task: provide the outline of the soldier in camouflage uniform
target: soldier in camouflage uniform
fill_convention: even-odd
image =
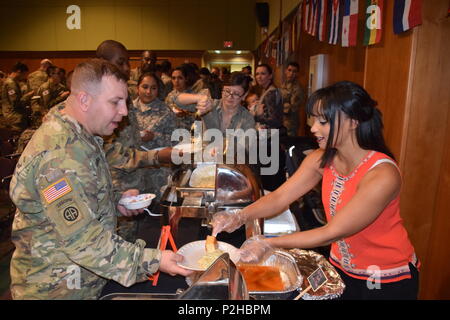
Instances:
[[[184,64],[179,67],[175,68],[172,73],[172,79],[173,89],[167,96],[165,100],[167,106],[176,114],[176,128],[181,129],[191,130],[191,129],[196,117],[196,105],[194,104],[185,106],[179,105],[176,102],[177,96],[182,93],[195,93],[204,94],[210,96],[209,90],[199,87],[193,88],[199,77],[192,66],[188,64]]]
[[[61,73],[59,72],[59,68],[55,66],[52,66],[47,69],[49,80],[40,86],[36,95],[40,97],[40,103],[39,103],[44,114],[52,107],[61,102],[65,100],[69,94],[69,92],[66,88],[61,81]]]
[[[3,88],[3,84],[6,78],[6,74],[2,71],[0,71],[0,127],[4,127],[5,123],[3,116],[1,105],[2,93]]]
[[[137,83],[141,75],[145,72],[155,72],[157,58],[155,52],[147,50],[145,50],[142,54],[141,64],[137,67],[131,70],[130,73],[130,80],[131,80]]]
[[[171,138],[172,133],[175,128],[175,116],[171,110],[160,100],[159,89],[163,85],[160,79],[153,73],[145,73],[138,79],[138,98],[133,101],[133,106],[129,109],[129,113],[134,113],[136,118],[138,127],[133,129],[130,123],[124,130],[120,132],[117,140],[123,144],[133,148],[144,148],[149,150],[172,145]],[[120,190],[126,190],[132,188],[138,189],[142,192],[149,193],[154,193],[157,197],[157,202],[161,196],[161,187],[167,184],[167,180],[171,169],[163,167],[157,169],[145,168],[138,169],[132,172],[127,172],[116,168],[112,168],[112,173],[114,185],[119,187]],[[137,141],[130,132],[137,130],[141,133]]]
[[[27,120],[28,114],[26,107],[29,104],[31,96],[33,95],[33,90],[23,96],[19,84],[19,80],[25,79],[25,75],[29,68],[25,64],[18,62],[13,66],[12,71],[8,78],[4,81],[2,91],[2,113],[6,123],[15,131],[21,131],[27,126],[28,118]]]
[[[49,67],[53,64],[52,63],[49,59],[43,59],[40,63],[40,68],[37,70],[29,74],[28,79],[28,86],[30,90],[32,90],[37,91],[40,86],[48,80],[47,69]]]
[[[52,109],[41,126],[36,132],[19,160],[10,187],[10,195],[17,208],[13,224],[12,239],[16,248],[11,261],[11,292],[14,299],[97,299],[108,278],[127,286],[144,280],[159,269],[170,274],[190,275],[189,271],[179,267],[176,262],[183,258],[168,250],[145,249],[145,242],[139,239],[134,243],[127,242],[115,234],[117,212],[127,216],[137,214],[137,210],[129,210],[117,204],[121,196],[113,187],[100,136],[110,135],[127,112],[126,101],[127,96],[126,79],[115,66],[105,61],[93,59],[76,66],[72,82],[72,92],[65,104]],[[136,189],[123,193],[123,196],[137,194]]]
[[[145,152],[139,150],[143,140],[138,129],[138,124],[135,112],[132,112],[133,108],[133,104],[130,96],[130,85],[128,88],[129,96],[127,100],[127,104],[129,112],[127,119],[120,124],[120,126],[105,144],[105,151],[111,170],[124,173],[120,175],[116,175],[114,182],[120,185],[120,177],[127,177],[127,170],[134,170],[142,166],[137,162],[123,161],[129,158],[132,160],[134,155]],[[99,45],[96,53],[98,57],[107,60],[117,66],[125,75],[128,79],[130,76],[130,69],[128,53],[125,47],[119,42],[112,40],[106,40]],[[137,238],[138,222],[135,217],[120,217],[118,221],[118,227],[117,231],[120,236],[129,241],[133,241]],[[161,150],[147,153],[150,157],[153,154],[157,155],[159,159],[166,163],[170,163],[171,148],[166,148]],[[122,136],[119,142],[118,136]],[[159,161],[154,163],[159,165]]]
[[[16,153],[22,153],[27,144],[38,127],[41,125],[43,116],[48,112],[50,108],[63,101],[66,99],[69,93],[61,82],[61,74],[59,70],[56,66],[51,66],[47,68],[48,79],[50,79],[40,86],[36,94],[31,99],[31,107],[32,113],[29,127],[21,133],[17,146]]]
[[[298,63],[294,62],[290,62],[287,66],[284,73],[285,79],[281,87],[280,88],[282,93],[283,101],[283,125],[286,127],[288,136],[296,137],[299,125],[299,114],[300,106],[304,103],[305,97],[304,91],[301,87],[298,82],[297,77],[299,71],[299,67]]]

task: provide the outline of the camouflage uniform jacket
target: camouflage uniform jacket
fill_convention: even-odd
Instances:
[[[176,118],[174,114],[161,100],[157,99],[153,100],[150,104],[144,104],[138,99],[133,101],[133,106],[129,108],[129,115],[133,115],[136,120],[137,128],[134,128],[134,124],[129,124],[119,135],[117,141],[124,145],[131,145],[137,148],[144,148],[149,150],[161,147],[167,147],[172,146],[171,137],[172,133],[175,128]],[[163,185],[167,184],[167,179],[170,173],[170,168],[140,168],[130,172],[116,167],[111,168],[114,185],[121,190],[125,190],[133,188],[139,189],[142,192],[146,192],[154,193],[160,198],[160,190]],[[140,136],[138,141],[132,141],[134,136],[131,132],[137,130],[139,132],[146,130],[152,131],[155,135],[153,140],[146,142],[141,142]]]
[[[196,104],[187,105],[183,105],[177,102],[177,98],[181,93],[198,94],[203,94],[211,96],[208,89],[202,89],[196,88],[200,91],[196,91],[193,88],[180,92],[174,89],[168,94],[165,101],[168,107],[175,113],[176,117],[176,129],[182,129],[191,130],[193,124],[195,120],[196,108]]]
[[[264,106],[262,115],[255,115],[255,121],[259,123],[269,129],[280,129],[283,125],[283,101],[280,89],[276,88],[274,85],[270,85],[263,93],[259,99],[259,103],[262,103]]]
[[[66,99],[66,97],[62,97],[60,96],[66,89],[64,85],[60,83],[56,84],[53,83],[49,80],[40,86],[38,90],[37,89],[37,94],[40,98],[39,104],[43,112],[45,113],[52,107]]]
[[[133,105],[129,96],[127,100],[128,116],[121,123],[119,127],[115,130],[114,134],[106,139],[104,148],[106,156],[106,158],[111,170],[114,169],[130,172],[140,168],[151,166],[159,166],[160,164],[157,159],[158,150],[142,151],[138,149],[142,144],[142,140],[138,128],[136,115],[133,111]]]
[[[127,286],[145,280],[147,275],[157,271],[161,254],[160,250],[144,249],[145,242],[139,239],[134,243],[126,242],[115,234],[116,218],[116,205],[120,195],[114,191],[107,163],[102,148],[102,139],[91,135],[77,122],[59,111],[65,106],[61,105],[52,109],[25,149],[17,165],[10,187],[10,195],[17,208],[12,231],[12,240],[16,248],[11,261],[11,291],[13,299],[97,299],[108,278]]]
[[[24,126],[26,111],[25,106],[28,101],[29,96],[22,96],[22,93],[18,83],[13,79],[8,77],[4,82],[2,92],[2,112],[5,119],[9,124],[13,125]]]
[[[223,113],[222,100],[215,99],[213,102],[212,110],[206,114],[202,117],[204,124],[204,129],[217,129],[221,130],[224,135],[226,134],[226,129],[242,129],[245,131],[249,129],[255,129],[255,123],[254,118],[244,107],[240,106],[237,109],[235,113],[232,117],[230,122],[227,128],[224,128],[222,124],[223,120]]]
[[[48,80],[48,76],[46,72],[41,70],[36,70],[28,75],[28,86],[30,90],[36,90],[44,83]]]
[[[283,124],[286,128],[289,136],[297,136],[297,132],[299,123],[299,109],[305,98],[305,94],[303,90],[300,86],[297,81],[292,82],[284,82],[280,89],[281,89],[283,100]]]

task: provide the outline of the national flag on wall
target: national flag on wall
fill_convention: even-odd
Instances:
[[[305,0],[304,2],[303,11],[304,9],[303,18],[304,19],[303,21],[304,31],[307,32],[308,32],[309,21],[310,17],[311,1],[312,0]]]
[[[327,21],[329,21],[327,28],[328,43],[336,45],[339,42],[342,31],[342,16],[343,11],[342,0],[328,0]]]
[[[355,46],[357,39],[358,15],[358,0],[344,0],[343,7],[343,11],[342,34],[342,46],[344,47]]]
[[[296,36],[298,41],[300,38],[301,33],[302,15],[303,9],[302,11],[303,5],[303,0],[301,0],[298,6],[298,8],[296,16]]]
[[[366,0],[366,13],[365,28],[363,44],[366,45],[370,45],[378,43],[381,40],[382,30],[383,8],[384,0]]]
[[[288,58],[291,52],[290,35],[290,29],[287,29],[287,30],[284,35],[284,47],[283,49],[284,53],[283,62]]]
[[[312,14],[312,19],[310,19],[310,30],[309,34],[313,35],[311,36],[316,36],[318,32],[319,21],[320,15],[319,8],[320,10],[320,0],[311,0],[311,4],[312,6],[311,10]]]
[[[418,25],[422,24],[421,12],[421,8],[422,0],[395,0],[394,5],[394,15],[393,17],[394,33],[398,34],[408,30]]]
[[[319,41],[324,41],[326,38],[327,34],[327,30],[326,26],[327,22],[327,14],[328,0],[319,0],[318,15],[318,25],[317,32]]]
[[[306,0],[305,2],[304,13],[305,17],[304,24],[305,32],[313,36],[316,36],[318,31],[319,13],[319,8],[320,0]]]

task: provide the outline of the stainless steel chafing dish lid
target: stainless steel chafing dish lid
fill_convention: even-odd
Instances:
[[[232,300],[248,300],[249,298],[247,287],[241,273],[237,269],[235,265],[230,258],[228,253],[224,253],[185,291],[177,299],[209,299]]]
[[[208,202],[214,201],[219,206],[244,206],[254,202],[262,196],[262,189],[259,181],[251,169],[245,165],[231,165],[215,163],[200,163],[189,167],[185,167],[174,174],[172,180],[172,189],[168,188],[163,196],[163,201],[167,201],[173,204],[182,205],[179,198],[183,195],[188,196],[197,193],[203,193]],[[196,174],[196,170],[206,166],[211,166],[215,168],[208,172],[215,172],[214,186],[209,187],[196,187],[190,185],[191,180]]]
[[[239,204],[244,205],[254,202],[262,196],[262,189],[258,179],[251,169],[245,165],[235,165],[217,164],[216,183],[216,203],[226,206]]]

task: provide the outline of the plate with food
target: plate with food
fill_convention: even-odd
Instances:
[[[221,241],[217,241],[215,237],[209,236],[208,235],[207,240],[202,240],[191,242],[181,247],[181,248],[176,252],[184,257],[183,261],[178,263],[178,265],[189,270],[200,271],[205,271],[209,266],[213,264],[216,259],[226,252],[230,255],[230,259],[236,264],[239,260],[239,253],[237,248],[230,244]]]
[[[140,194],[136,196],[132,196],[123,198],[119,201],[119,204],[124,206],[125,207],[130,210],[140,209],[148,207],[156,196],[155,194],[147,193],[145,194]]]

